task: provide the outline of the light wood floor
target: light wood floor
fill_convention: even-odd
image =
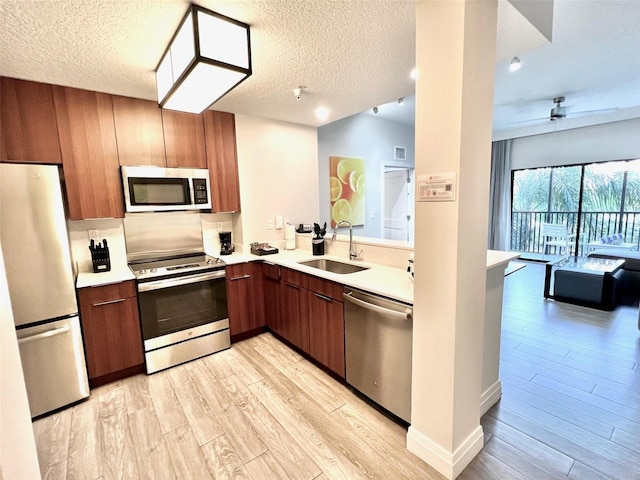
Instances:
[[[141,375],[95,389],[89,400],[33,423],[43,479],[169,478],[326,479],[331,478],[438,479],[442,476],[404,449],[406,431],[270,335],[266,334],[233,345],[231,349],[151,376]],[[543,266],[532,264],[506,277],[501,373],[504,398],[482,418],[486,447],[458,478],[465,479],[640,479],[640,336],[636,326],[637,308],[620,307],[613,313],[542,300]]]

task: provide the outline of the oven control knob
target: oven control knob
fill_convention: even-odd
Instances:
[[[212,259],[208,259],[206,263],[208,264],[212,264],[214,263]]]
[[[152,273],[156,273],[157,272],[157,268],[151,268],[150,272]]]
[[[138,273],[142,275],[147,273],[148,272],[144,269],[140,269]]]

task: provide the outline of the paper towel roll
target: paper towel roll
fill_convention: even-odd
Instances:
[[[285,248],[288,250],[294,250],[295,248],[295,226],[290,224],[287,224],[285,231]]]

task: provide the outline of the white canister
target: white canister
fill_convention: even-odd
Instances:
[[[294,250],[295,248],[295,226],[290,224],[287,224],[285,231],[285,249],[288,250]]]

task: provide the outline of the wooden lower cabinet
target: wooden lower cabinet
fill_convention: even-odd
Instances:
[[[282,268],[282,277],[280,302],[281,316],[280,335],[305,352],[309,354],[309,339],[307,293],[308,275],[286,268]]]
[[[120,283],[102,286],[83,288],[78,290],[81,320],[89,378],[92,387],[137,373],[142,372],[144,367],[143,349],[135,284],[132,280]]]
[[[265,320],[267,326],[273,331],[282,335],[281,306],[281,267],[269,262],[262,262],[263,293]]]
[[[345,343],[344,335],[345,329],[342,296],[343,287],[338,284],[315,277],[309,277],[308,304],[309,354],[316,360],[334,372],[342,378],[345,378]]]
[[[226,266],[227,304],[231,337],[265,326],[265,320],[262,287],[262,274],[261,265],[255,261]]]

